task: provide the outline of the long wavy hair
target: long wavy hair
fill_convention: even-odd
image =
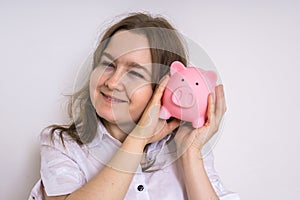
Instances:
[[[153,83],[157,83],[165,74],[169,73],[169,68],[163,67],[156,67],[160,65],[169,66],[175,60],[180,61],[186,65],[187,61],[187,54],[183,44],[182,40],[175,29],[167,20],[160,16],[152,17],[151,15],[143,13],[132,13],[107,29],[104,33],[93,54],[92,69],[95,69],[99,63],[103,52],[110,41],[110,38],[118,31],[123,30],[134,31],[145,36],[148,40],[150,46],[150,50],[153,67],[153,76],[152,74]],[[64,145],[64,138],[65,134],[73,139],[80,145],[90,143],[95,137],[97,133],[98,121],[100,119],[97,115],[90,98],[89,83],[85,83],[83,87],[70,96],[68,107],[68,113],[71,120],[68,125],[56,125],[56,124],[49,126],[50,127],[52,138],[54,133],[57,129],[62,142]]]

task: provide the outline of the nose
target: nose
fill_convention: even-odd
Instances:
[[[110,76],[106,79],[105,84],[110,90],[120,90],[120,91],[124,89],[124,86],[122,82],[122,77],[123,79],[124,73],[122,71],[117,69],[118,70],[116,70],[110,74]]]
[[[173,92],[172,99],[173,103],[180,107],[184,108],[188,108],[192,107],[195,103],[195,98],[193,92],[193,90],[189,87],[179,87]]]

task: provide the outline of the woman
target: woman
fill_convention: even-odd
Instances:
[[[211,94],[208,99],[207,121],[204,126],[198,129],[194,129],[187,124],[181,125],[180,121],[176,119],[165,120],[159,119],[160,101],[168,79],[169,65],[176,60],[186,64],[187,60],[184,46],[175,30],[165,19],[140,13],[132,14],[110,27],[103,36],[93,55],[93,67],[88,83],[71,97],[69,107],[72,123],[67,126],[52,125],[41,134],[41,178],[32,190],[30,199],[51,199],[55,200],[66,199],[203,199],[238,199],[238,196],[225,190],[222,185],[213,167],[213,159],[212,154],[202,159],[201,150],[204,145],[217,131],[221,120],[226,108],[222,84],[215,88],[216,99],[215,103]]]

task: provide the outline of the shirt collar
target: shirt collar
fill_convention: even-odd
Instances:
[[[101,121],[99,119],[97,129],[97,133],[95,137],[92,141],[92,142],[87,145],[90,147],[94,147],[100,144],[101,140],[102,142],[103,137],[108,137],[115,145],[120,146],[121,146],[121,142],[114,138],[107,130]],[[153,152],[159,150],[160,150],[164,147],[171,136],[171,134],[168,135],[159,141],[155,142],[150,144],[148,148],[148,152]]]
[[[99,119],[98,121],[97,132],[94,139],[88,144],[87,145],[89,148],[93,148],[97,146],[101,145],[101,141],[102,141],[104,137],[108,137],[110,141],[114,143],[115,145],[120,146],[121,146],[121,142],[116,139],[113,137],[111,135],[107,130],[103,124]]]

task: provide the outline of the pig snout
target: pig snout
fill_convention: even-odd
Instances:
[[[195,102],[195,99],[194,94],[191,88],[187,87],[179,87],[173,92],[172,99],[173,103],[180,107],[185,108],[189,108],[193,106]]]

